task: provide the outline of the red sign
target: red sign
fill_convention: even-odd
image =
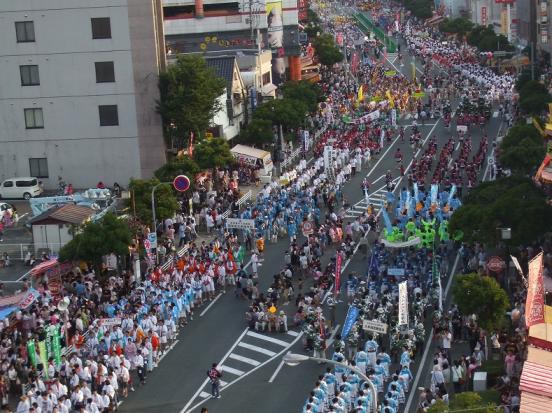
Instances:
[[[300,21],[304,21],[308,20],[308,16],[309,0],[297,0],[298,14],[298,20]]]
[[[495,272],[500,272],[506,268],[506,264],[503,259],[497,256],[494,256],[489,259],[487,263],[487,267],[490,271]]]
[[[529,262],[528,287],[526,302],[526,307],[525,322],[527,327],[545,322],[544,311],[544,293],[543,270],[543,254],[542,252]]]
[[[340,253],[338,251],[336,258],[335,280],[335,291],[337,295],[340,289],[340,278],[342,267],[342,257]]]
[[[304,236],[306,236],[311,235],[314,231],[314,227],[311,221],[305,221],[302,226],[302,232]]]
[[[190,180],[187,176],[183,175],[179,175],[175,177],[173,181],[173,185],[174,189],[180,192],[184,192],[188,190],[190,187]]]

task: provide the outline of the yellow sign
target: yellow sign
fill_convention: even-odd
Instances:
[[[509,34],[508,33],[508,18],[507,11],[502,9],[500,17],[501,23],[501,33],[505,35]]]
[[[208,140],[212,139],[214,136],[212,132],[206,132],[205,134],[205,138]]]

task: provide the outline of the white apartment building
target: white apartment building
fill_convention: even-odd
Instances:
[[[0,2],[0,179],[21,176],[35,176],[42,180],[47,188],[57,188],[59,176],[76,188],[86,188],[102,181],[109,186],[116,182],[125,187],[131,177],[147,178],[165,162],[165,147],[160,116],[155,112],[158,97],[158,72],[164,68],[165,62],[161,0],[18,0]]]

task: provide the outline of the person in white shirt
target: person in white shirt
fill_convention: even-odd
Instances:
[[[29,412],[31,405],[28,396],[24,395],[20,396],[20,401],[19,401],[16,409],[16,413],[29,413]]]

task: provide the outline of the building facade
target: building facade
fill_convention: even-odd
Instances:
[[[146,178],[165,162],[165,148],[160,117],[155,110],[158,93],[158,74],[165,64],[161,0],[45,0],[41,1],[21,0],[0,3],[0,69],[0,179],[16,176],[33,176],[42,180],[46,188],[57,188],[59,176],[77,188],[94,187],[99,180],[111,186],[115,181],[124,186],[131,177]]]

